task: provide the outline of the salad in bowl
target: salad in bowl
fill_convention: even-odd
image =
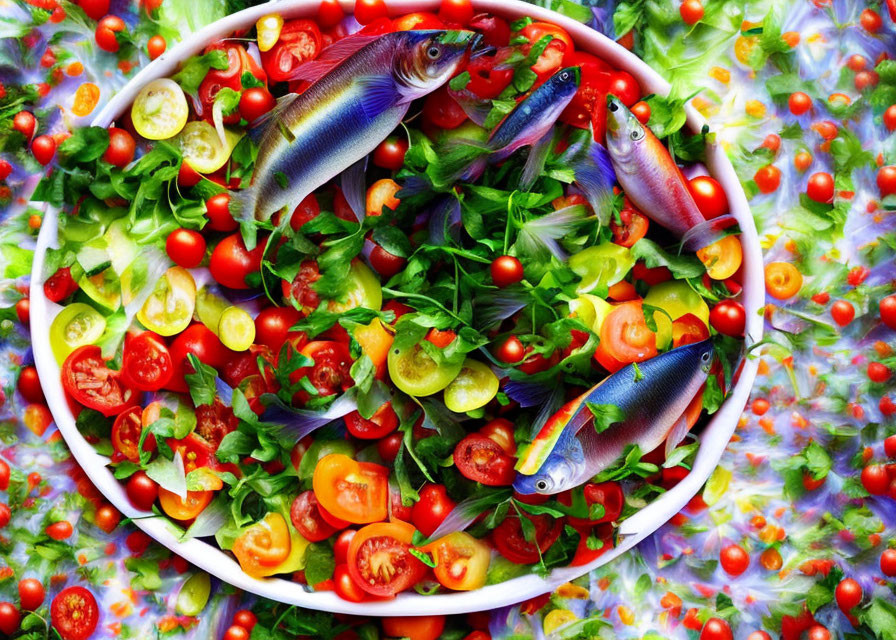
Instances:
[[[181,542],[203,540],[229,553],[249,578],[281,577],[353,603],[382,601],[407,591],[430,595],[478,589],[527,575],[588,566],[616,545],[619,526],[687,477],[698,454],[697,432],[720,407],[737,375],[744,345],[743,248],[725,191],[703,166],[710,131],[685,128],[684,100],[644,93],[636,77],[578,46],[566,29],[526,9],[517,18],[473,10],[477,3],[447,2],[416,13],[345,15],[337,3],[325,2],[307,18],[257,12],[249,27],[221,35],[166,76],[143,83],[111,125],[80,128],[59,147],[59,163],[34,195],[59,208],[56,243],[42,255],[43,293],[50,304],[49,345],[78,433],[103,456],[140,518],[163,519]]]

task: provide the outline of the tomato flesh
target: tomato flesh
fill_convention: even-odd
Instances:
[[[333,453],[320,459],[315,468],[312,481],[315,496],[322,507],[330,514],[340,519],[351,523],[362,524],[384,520],[387,516],[388,492],[388,478],[389,472],[387,468],[373,463],[357,462],[345,455]]]
[[[500,445],[491,438],[478,434],[470,434],[461,440],[455,448],[453,456],[454,464],[463,475],[469,479],[490,486],[509,486],[517,476],[514,467],[516,460],[506,454]]]
[[[109,369],[102,357],[100,347],[93,345],[85,345],[72,352],[65,361],[62,368],[62,383],[67,393],[84,406],[98,411],[106,416],[118,415],[138,399],[138,393],[124,383],[119,372]]]
[[[538,562],[540,558],[560,536],[563,528],[563,521],[546,515],[523,515],[534,525],[535,541],[531,542],[526,539],[520,521],[520,516],[516,514],[510,514],[492,531],[492,541],[500,553],[510,561],[520,564],[530,564]]]
[[[426,571],[425,565],[409,552],[414,532],[413,526],[403,522],[397,521],[390,523],[378,523],[365,526],[355,534],[349,546],[348,557],[349,572],[361,588],[375,596],[390,597],[411,587],[422,579]]]

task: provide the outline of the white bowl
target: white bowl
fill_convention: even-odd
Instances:
[[[316,610],[374,616],[453,614],[494,608],[517,603],[550,591],[558,585],[606,563],[635,546],[683,508],[700,489],[717,464],[735,428],[756,375],[757,361],[747,359],[728,398],[701,434],[701,445],[692,470],[680,483],[620,525],[618,546],[586,566],[558,569],[546,578],[531,574],[474,591],[425,596],[405,592],[389,602],[350,603],[331,592],[308,593],[299,584],[279,578],[255,579],[246,575],[231,555],[201,540],[180,541],[165,517],[149,518],[130,504],[122,484],[113,477],[106,457],[98,454],[79,432],[58,380],[61,372],[52,354],[48,334],[50,322],[61,308],[45,299],[42,288],[45,249],[56,244],[58,210],[48,209],[37,243],[31,286],[32,321],[31,326],[34,356],[48,404],[58,427],[79,464],[108,500],[147,534],[193,564],[232,585],[267,598]],[[252,26],[260,16],[277,11],[287,18],[314,17],[320,0],[277,0],[239,12],[201,29],[145,67],[98,114],[92,124],[106,127],[131,104],[138,90],[148,82],[175,73],[178,63],[234,31]],[[707,148],[707,168],[725,189],[731,208],[740,225],[744,253],[743,302],[746,309],[746,345],[759,341],[763,329],[759,310],[764,303],[762,256],[758,236],[745,195],[723,149],[713,144]],[[596,54],[618,68],[632,73],[646,93],[666,95],[671,86],[636,56],[598,32],[554,12],[516,0],[473,0],[474,9],[516,19],[525,15],[555,23],[569,32],[580,49]],[[389,0],[392,15],[438,9],[441,0]],[[705,122],[690,105],[687,109],[688,123],[697,132]],[[339,0],[347,13],[353,8],[353,0]]]

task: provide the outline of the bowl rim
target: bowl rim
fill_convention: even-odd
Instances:
[[[47,402],[57,426],[75,458],[110,503],[148,535],[199,568],[236,587],[273,600],[312,609],[338,613],[373,616],[459,614],[511,605],[553,590],[561,584],[582,575],[628,551],[679,512],[698,491],[716,467],[734,431],[756,375],[759,360],[744,357],[739,376],[728,397],[701,434],[699,448],[693,468],[681,482],[622,523],[618,529],[619,545],[585,566],[557,568],[544,578],[532,573],[472,591],[425,596],[406,592],[389,601],[354,603],[341,599],[332,591],[306,592],[300,584],[281,578],[255,579],[244,573],[233,556],[199,538],[181,542],[168,520],[134,508],[108,466],[108,458],[97,453],[76,428],[74,417],[59,383],[44,388]],[[276,0],[234,13],[198,30],[143,68],[110,100],[90,124],[107,127],[132,101],[140,87],[155,79],[171,75],[182,60],[201,51],[207,44],[255,23],[263,15],[277,12],[288,18],[315,17],[320,0]],[[717,143],[707,144],[707,169],[723,185],[732,213],[740,224],[744,256],[743,301],[746,311],[745,349],[761,340],[763,328],[760,310],[765,302],[761,245],[744,191],[724,150]],[[514,18],[525,16],[552,22],[568,31],[580,49],[592,52],[635,77],[645,92],[667,96],[671,86],[640,58],[602,34],[557,12],[518,0],[473,0],[474,9]],[[48,206],[35,250],[30,293],[32,308],[31,333],[35,363],[42,380],[59,380],[59,370],[47,337],[50,323],[62,307],[47,300],[43,294],[45,251],[56,242],[58,208]],[[390,15],[437,10],[441,0],[387,0]],[[689,126],[696,132],[707,122],[690,104],[685,107]],[[353,0],[338,0],[347,14],[352,12]]]

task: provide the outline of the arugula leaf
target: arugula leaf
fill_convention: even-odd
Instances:
[[[195,406],[208,405],[213,405],[217,394],[215,381],[217,377],[217,371],[213,368],[201,362],[192,352],[188,357],[189,364],[193,368],[194,373],[185,374],[184,378],[189,388],[190,395]]]
[[[226,70],[229,64],[228,55],[225,50],[216,49],[199,56],[193,56],[186,61],[178,72],[173,75],[172,79],[179,84],[184,91],[189,94],[195,94],[210,69]]]
[[[95,161],[104,154],[109,145],[109,133],[106,128],[93,126],[75,129],[71,136],[62,142],[59,146],[58,151],[61,156],[65,156],[67,160],[84,163]]]
[[[625,415],[621,409],[616,405],[612,404],[598,404],[586,401],[585,404],[594,417],[593,423],[596,432],[600,433],[604,431],[614,424],[625,420]]]
[[[332,578],[335,567],[335,561],[333,552],[329,545],[320,543],[312,543],[306,548],[305,555],[305,577],[308,584],[313,586]]]
[[[702,276],[706,269],[697,257],[689,254],[676,256],[667,252],[654,242],[646,238],[642,238],[631,247],[631,256],[637,260],[643,260],[648,268],[667,267],[675,279],[682,279]]]

